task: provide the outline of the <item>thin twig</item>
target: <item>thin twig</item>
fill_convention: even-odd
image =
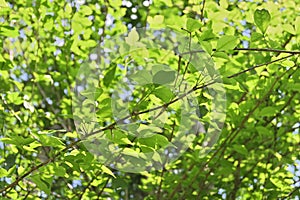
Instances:
[[[3,193],[11,188],[15,186],[22,180],[28,176],[33,172],[46,165],[54,161],[56,157],[60,155],[63,152],[74,146],[79,142],[82,141],[79,139],[66,147],[61,151],[57,153],[54,157],[50,158],[46,161],[38,165],[34,166],[28,171],[26,173],[19,177],[13,182],[0,190],[0,193]],[[146,113],[160,109],[163,107],[167,107],[172,104],[185,97],[191,93],[195,91],[206,87],[212,85],[217,82],[215,81],[217,80],[212,80],[212,81],[206,84],[198,86],[198,84],[187,92],[183,94],[169,102],[157,107],[153,108],[143,111],[138,112],[134,115],[138,115]],[[246,49],[240,48],[242,49],[237,49],[235,50],[240,50],[261,51],[277,52],[284,53],[289,53],[293,55],[298,54],[300,54],[300,52],[296,51],[274,50],[276,49]],[[101,132],[109,129],[113,129],[115,125],[121,121],[122,121],[131,117],[133,115],[129,115],[113,123],[108,126],[101,129],[93,132],[86,136],[90,136]],[[228,77],[235,77],[248,71],[250,70],[245,70],[241,72],[239,72]],[[266,63],[255,67],[256,68],[271,63]],[[219,152],[217,151],[211,158],[208,162],[210,162],[214,156]],[[173,192],[172,192],[171,196],[174,196],[174,193],[178,187],[177,186]],[[272,61],[272,63],[276,62],[285,58],[282,58],[275,61]],[[247,122],[244,119],[243,123]],[[194,165],[191,165],[192,169]],[[289,57],[292,55],[288,56]],[[235,136],[237,135],[236,133]]]
[[[166,170],[164,166],[160,175],[160,181],[157,191],[157,198],[155,199],[160,199],[162,185],[163,181],[163,177]]]
[[[283,76],[290,70],[293,68],[290,68],[290,69],[286,71],[280,76],[276,78],[269,90],[264,96],[262,99],[258,100],[256,104],[247,114],[241,122],[239,126],[233,130],[229,136],[224,140],[220,146],[208,160],[203,164],[201,169],[202,169],[206,166],[221,152],[221,155],[225,150],[226,145],[229,145],[226,143],[231,143],[234,139],[240,132],[244,126],[247,121],[250,117],[264,100],[268,97],[270,93],[273,89],[275,85],[280,79]],[[180,181],[169,196],[168,199],[173,199],[174,196],[176,192],[180,189],[182,181],[181,183]],[[192,185],[202,170],[199,170],[194,176],[190,182],[189,187]],[[187,179],[187,175],[183,177]],[[190,166],[189,171],[194,167],[191,168]],[[185,191],[183,194],[184,197],[185,193]],[[194,166],[196,165],[191,165]]]
[[[56,157],[57,157],[63,152],[76,145],[76,144],[81,141],[79,140],[76,141],[70,144],[62,150],[60,151],[51,158],[50,158],[44,162],[43,162],[38,165],[34,166],[28,171],[21,176],[19,177],[13,182],[5,187],[1,189],[0,188],[0,193],[4,193],[7,190],[14,187],[15,186],[22,180],[28,176],[33,172],[44,166],[45,166],[50,163],[54,161]]]
[[[300,51],[286,50],[277,49],[263,48],[235,48],[232,50],[237,51],[250,51],[265,52],[282,53],[288,53],[293,55],[300,54]],[[206,51],[202,50],[191,50],[193,51],[185,52],[180,53],[180,55],[183,55],[193,53],[203,53]],[[216,49],[212,49],[212,51],[217,51]]]
[[[108,183],[110,179],[110,177],[108,177],[105,183],[104,184],[104,185],[101,190],[98,194],[98,200],[100,198],[103,192],[106,187],[106,186]]]
[[[99,171],[96,173],[95,174],[84,188],[81,193],[79,197],[79,200],[81,200],[86,191],[90,186],[92,183],[97,177],[101,172],[102,171]]]
[[[202,5],[200,16],[201,21],[205,22],[204,21],[204,12],[205,4],[205,0],[203,0]]]
[[[255,69],[259,67],[260,67],[274,63],[288,58],[294,55],[291,55],[293,54],[289,55],[285,57],[280,58],[269,62],[256,65],[252,67],[246,69],[235,74],[229,76],[226,78],[232,78],[244,73]]]

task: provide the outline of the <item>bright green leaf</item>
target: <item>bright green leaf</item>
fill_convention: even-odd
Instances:
[[[149,16],[147,22],[148,20],[148,24],[149,23],[151,28],[159,28],[165,25],[163,24],[164,18],[164,16],[160,15],[156,15],[153,17]]]
[[[44,146],[49,146],[63,148],[65,147],[64,143],[62,142],[60,138],[57,137],[44,134],[38,134],[38,136],[41,142]]]
[[[135,46],[139,39],[139,35],[138,32],[137,32],[135,27],[129,32],[128,37],[125,38],[126,43],[130,45],[131,46]]]
[[[234,49],[237,45],[238,44],[238,40],[237,37],[233,36],[226,35],[224,36],[223,36],[218,40],[216,50],[219,51],[223,51],[230,50]]]
[[[152,93],[164,102],[168,102],[172,100],[174,98],[174,94],[173,93],[168,87],[161,86],[156,88],[155,88],[154,92]]]
[[[263,33],[265,33],[271,19],[271,17],[268,11],[269,10],[263,9],[256,9],[254,13],[254,21],[256,25],[261,31]]]
[[[5,168],[0,168],[0,178],[5,177],[6,177],[8,173],[7,170],[3,169]]]
[[[98,97],[102,94],[103,90],[100,88],[96,88],[94,89],[88,89],[81,92],[79,93],[82,95],[88,98],[89,99],[94,100],[98,99]]]
[[[0,0],[0,7],[4,8],[2,7],[6,8],[9,7],[5,0]]]
[[[112,171],[107,167],[103,165],[102,164],[101,169],[102,171],[107,174],[112,176],[112,177],[116,178],[116,177]]]
[[[262,34],[257,32],[253,32],[251,35],[251,41],[253,42],[260,41],[263,37],[263,35]]]
[[[7,26],[0,26],[0,35],[7,36],[7,37],[11,37],[15,38],[13,37],[18,37],[19,35],[19,34],[18,30],[13,27]]]
[[[294,35],[296,34],[295,28],[290,24],[283,24],[283,28],[285,31],[290,33]]]
[[[187,21],[186,27],[188,31],[192,32],[197,30],[200,29],[201,25],[202,26],[199,20],[194,19],[190,18],[188,18]]]

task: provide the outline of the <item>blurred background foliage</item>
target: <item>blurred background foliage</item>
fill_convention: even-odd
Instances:
[[[299,199],[300,176],[299,159],[300,79],[299,64],[300,20],[300,1],[267,0],[263,1],[217,0],[198,1],[194,0],[155,0],[151,1],[125,0],[78,0],[72,1],[40,0],[34,1],[0,0],[0,165],[0,188],[2,199]],[[182,157],[164,170],[137,174],[125,173],[110,169],[102,165],[79,143],[69,145],[79,140],[72,118],[71,95],[77,72],[82,62],[88,58],[91,50],[98,44],[120,33],[125,33],[134,27],[145,27],[187,29],[213,59],[222,76],[227,92],[227,118],[220,139],[211,152],[205,157],[200,157],[196,141]],[[266,8],[270,16],[265,15],[257,21],[254,16],[255,12]],[[233,40],[237,43],[232,46],[223,45]],[[244,70],[244,72],[233,77],[229,76]],[[291,52],[280,52],[275,49],[289,50]]]

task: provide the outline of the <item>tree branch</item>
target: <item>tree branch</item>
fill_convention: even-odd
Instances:
[[[205,22],[204,21],[204,12],[205,4],[205,0],[203,0],[202,5],[200,16],[201,21]]]
[[[232,78],[244,73],[255,69],[259,67],[260,67],[274,63],[288,58],[294,55],[292,54],[290,55],[289,55],[285,57],[280,58],[266,63],[259,64],[244,70],[235,74],[229,76],[226,78]]]
[[[84,188],[81,193],[79,197],[79,200],[81,200],[86,191],[90,186],[92,183],[97,177],[101,172],[102,171],[99,171],[96,173],[95,174]]]
[[[34,166],[28,171],[21,176],[19,177],[13,182],[5,187],[1,189],[0,188],[0,193],[5,193],[5,191],[9,190],[9,189],[14,187],[15,186],[22,180],[28,176],[33,172],[44,166],[45,166],[50,163],[54,161],[56,157],[57,157],[63,152],[74,146],[79,142],[82,140],[78,140],[74,142],[73,142],[66,147],[64,149],[60,151],[51,158],[50,158],[44,162],[43,162],[38,165]]]
[[[224,140],[220,146],[208,160],[203,164],[201,168],[192,179],[188,187],[190,187],[194,182],[198,176],[201,171],[202,173],[202,169],[210,163],[219,153],[219,152],[224,153],[226,145],[229,145],[226,143],[231,143],[236,136],[237,136],[244,126],[247,121],[254,112],[264,100],[264,99],[268,97],[270,93],[273,89],[275,85],[280,79],[282,77],[290,70],[293,68],[290,68],[290,69],[281,74],[281,76],[277,77],[266,94],[261,98],[263,99],[258,100],[256,104],[248,113],[241,122],[239,126],[233,130],[231,134]],[[180,189],[181,185],[181,182],[179,182],[168,198],[169,199],[173,199],[174,196],[176,192]],[[196,165],[191,165],[191,167],[189,168],[189,172],[194,166]],[[187,176],[185,176],[182,178],[187,178]],[[183,197],[185,194],[184,192]]]
[[[127,116],[101,129],[88,134],[87,135],[86,137],[99,133],[106,130],[113,129],[115,125],[120,122],[131,117],[157,110],[170,105],[185,97],[191,93],[195,91],[206,87],[212,85],[216,83],[216,80],[212,80],[211,82],[204,84],[200,86],[197,85],[185,93],[176,98],[169,102],[159,106],[143,111],[138,112]],[[69,145],[64,149],[55,155],[54,157],[50,158],[46,161],[36,166],[34,166],[28,171],[26,173],[19,177],[12,183],[8,185],[2,189],[0,189],[0,193],[3,193],[9,189],[17,185],[20,181],[28,176],[33,172],[46,165],[49,163],[53,162],[57,156],[58,156],[63,152],[74,146],[79,142],[81,141],[79,138],[78,140],[74,142]],[[234,50],[238,50],[260,51],[278,52],[283,53],[288,53],[293,54],[286,57],[278,59],[277,60],[262,64],[258,65],[246,70],[239,72],[228,77],[229,78],[235,77],[246,72],[262,66],[270,64],[287,58],[292,56],[293,55],[300,54],[300,52],[296,51],[277,50],[273,49],[247,49],[242,48]],[[177,186],[170,196],[173,197],[175,193],[176,190],[179,189]],[[218,152],[217,150],[215,153],[207,163],[209,163],[212,159]],[[191,51],[186,53],[189,53],[187,54],[193,53],[197,53],[195,52]],[[247,121],[245,120],[244,119],[243,124]],[[191,164],[191,168],[195,167]],[[198,53],[204,51],[197,51]],[[235,137],[239,131],[234,135]],[[220,148],[223,148],[222,144]],[[181,55],[184,54],[183,52]],[[225,142],[228,140],[224,141]],[[180,182],[179,185],[181,184]]]
[[[248,51],[261,52],[265,52],[282,53],[286,53],[294,55],[299,55],[300,53],[300,51],[286,50],[277,49],[263,48],[235,48],[232,50],[237,51]],[[203,53],[206,51],[202,50],[193,50],[189,52],[184,52],[180,53],[180,55],[184,55],[192,53]],[[212,51],[217,51],[216,49],[212,49]]]

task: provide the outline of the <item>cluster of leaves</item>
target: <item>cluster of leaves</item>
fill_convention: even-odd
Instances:
[[[300,27],[299,4],[293,1],[228,1],[224,0],[216,1],[159,0],[151,1],[88,0],[84,1],[8,1],[0,0],[0,96],[0,192],[3,199],[145,199],[215,199],[228,198],[257,199],[294,198],[299,196],[299,152],[300,84],[299,59]],[[226,121],[219,140],[207,156],[202,156],[201,146],[202,136],[198,135],[189,148],[178,160],[158,171],[146,172],[135,174],[114,170],[103,165],[86,149],[74,127],[71,104],[71,94],[76,85],[76,77],[82,62],[90,57],[90,51],[99,43],[116,35],[126,32],[134,26],[147,26],[151,28],[161,28],[170,27],[177,30],[183,29],[189,38],[201,45],[214,62],[222,78],[227,95]],[[101,85],[93,93],[92,100],[100,100],[96,119],[103,122],[103,126],[112,121],[110,104],[111,96],[102,95],[118,82],[121,70],[113,64],[104,71]],[[206,100],[211,98],[201,85],[196,85],[195,89],[199,104],[204,106]],[[155,100],[163,103],[171,102],[173,97],[164,89],[154,92]],[[182,68],[178,72],[191,80],[197,79],[195,70]],[[131,144],[130,137],[119,134],[119,138],[108,138],[123,145]],[[153,77],[154,83],[159,84],[165,83],[164,74],[155,73]],[[168,58],[166,65],[177,66],[177,58]],[[169,139],[167,134],[155,140],[163,147],[165,138]],[[146,141],[143,147],[155,147],[157,143]],[[135,59],[144,62],[141,56],[145,51],[137,52]],[[149,104],[139,104],[139,111],[149,108]],[[138,43],[138,39],[128,37],[127,43]],[[109,135],[112,125],[103,131]],[[131,76],[136,80],[145,73]],[[142,92],[135,94],[134,98],[141,98]],[[174,129],[172,123],[165,127],[170,130]],[[187,58],[180,66],[188,66]],[[161,54],[157,53],[154,58],[158,59]],[[82,93],[89,97],[91,93]],[[130,109],[134,112],[134,104]]]

